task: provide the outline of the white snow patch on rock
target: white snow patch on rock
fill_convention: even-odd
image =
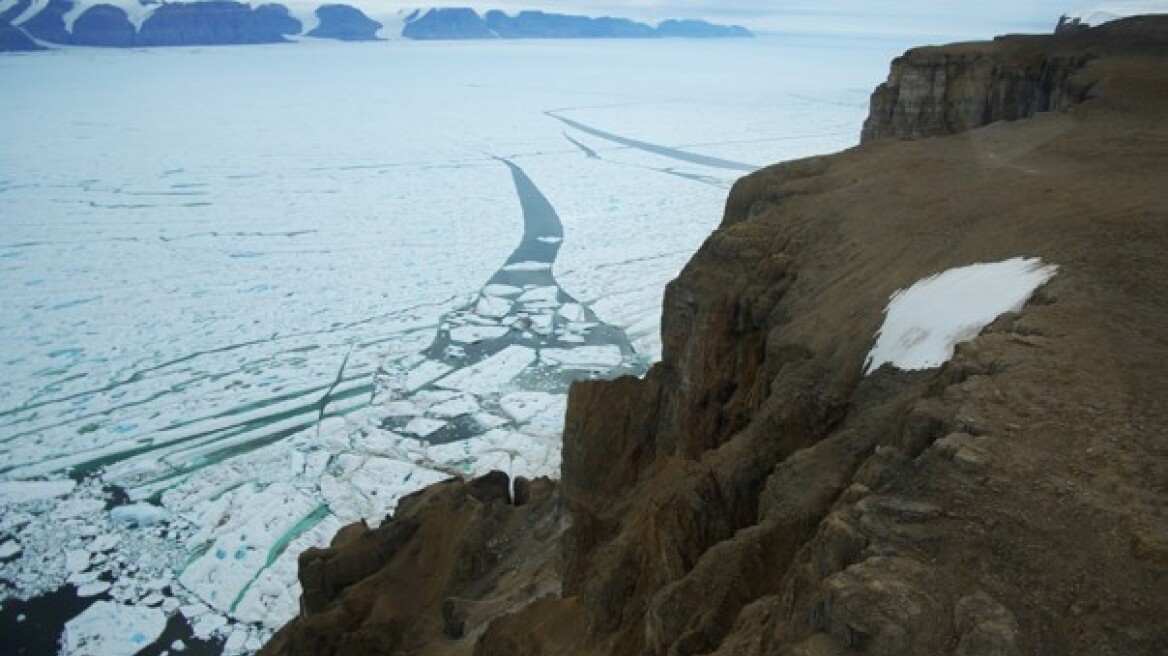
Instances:
[[[996,263],[982,263],[951,269],[920,281],[892,295],[885,312],[885,319],[865,366],[866,374],[887,363],[904,370],[926,369],[939,366],[951,358],[956,344],[973,338],[988,324],[1005,312],[1019,311],[1035,290],[1050,279],[1057,271],[1057,266],[1043,264],[1040,259],[1019,257]]]

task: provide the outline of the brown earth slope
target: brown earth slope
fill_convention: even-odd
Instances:
[[[579,383],[570,392],[560,487],[541,481],[523,505],[509,505],[500,481],[450,482],[418,493],[380,530],[347,529],[333,549],[310,552],[301,560],[307,612],[275,636],[265,654],[788,654],[810,656],[837,654],[1168,654],[1168,199],[1168,17],[1131,19],[1066,37],[1024,37],[910,52],[896,63],[889,83],[876,92],[863,146],[837,155],[777,165],[740,180],[728,200],[725,220],[665,293],[662,361],[642,380]],[[891,293],[948,267],[1034,255],[1061,268],[1020,314],[1004,315],[938,370],[861,372]],[[885,138],[950,134],[917,141]]]

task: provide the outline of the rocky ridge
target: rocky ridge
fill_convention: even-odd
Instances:
[[[1167,191],[1168,129],[1161,120],[1168,95],[1168,17],[1136,17],[1089,30],[913,51],[894,63],[888,84],[875,92],[862,148],[778,165],[740,179],[727,201],[723,222],[664,294],[663,358],[645,377],[576,383],[571,392],[564,435],[562,481],[507,482],[502,475],[434,486],[407,499],[381,528],[348,527],[327,548],[302,555],[303,612],[260,653],[269,654],[859,654],[1158,654],[1168,652],[1168,487],[1168,378]],[[1003,315],[937,370],[862,369],[891,294],[948,267],[1034,255],[1061,268],[1021,312]]]

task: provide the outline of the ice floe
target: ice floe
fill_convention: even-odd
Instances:
[[[97,601],[81,614],[67,622],[63,636],[64,653],[70,656],[132,656],[156,640],[166,627],[166,615],[161,610],[121,604],[108,601]]]
[[[954,268],[924,279],[892,295],[886,308],[884,321],[865,365],[865,372],[870,372],[886,363],[905,370],[934,368],[951,358],[956,344],[973,338],[987,325],[1003,313],[1020,310],[1036,289],[1055,275],[1058,266],[1045,264],[1040,259],[1019,257],[995,263],[982,263]]]
[[[74,481],[67,479],[62,480],[36,481],[22,481],[14,480],[0,481],[0,502],[6,505],[23,503],[27,502],[64,496],[72,492],[76,485]]]

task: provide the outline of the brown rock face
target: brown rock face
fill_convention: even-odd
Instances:
[[[468,482],[449,480],[402,499],[393,518],[375,530],[359,523],[343,528],[328,549],[312,549],[302,553],[298,567],[303,591],[301,616],[278,633],[260,654],[351,655],[405,653],[468,653],[489,619],[524,607],[533,599],[559,591],[554,573],[555,543],[564,526],[554,482],[515,480],[515,506],[511,500],[510,480],[498,471]]]
[[[686,655],[966,655],[1168,654],[1168,269],[1168,18],[1141,18],[1087,32],[1091,53],[1069,53],[1065,37],[1025,39],[1026,47],[1046,58],[1094,57],[1068,80],[1092,91],[1080,104],[935,140],[880,140],[842,154],[774,166],[740,180],[728,200],[724,221],[665,293],[662,361],[643,378],[581,383],[572,388],[566,421],[561,484],[517,508],[463,483],[447,482],[404,501],[393,522],[372,532],[350,527],[330,550],[310,552],[301,560],[306,613],[278,635],[265,654],[404,653]],[[866,376],[861,372],[891,294],[945,268],[1033,255],[1061,268],[1020,313],[1003,315],[938,369],[908,372],[885,366]],[[1008,59],[1015,51],[1010,39],[955,49]]]
[[[870,112],[862,131],[862,142],[884,138],[913,139],[959,133],[995,122],[1027,118],[1039,112],[1066,110],[1091,96],[1092,76],[1082,71],[1097,57],[1143,49],[1139,28],[1131,28],[1130,23],[1120,22],[1093,29],[1061,30],[1056,37],[1013,36],[997,38],[993,43],[973,43],[913,49],[893,61],[888,80],[872,93]]]

